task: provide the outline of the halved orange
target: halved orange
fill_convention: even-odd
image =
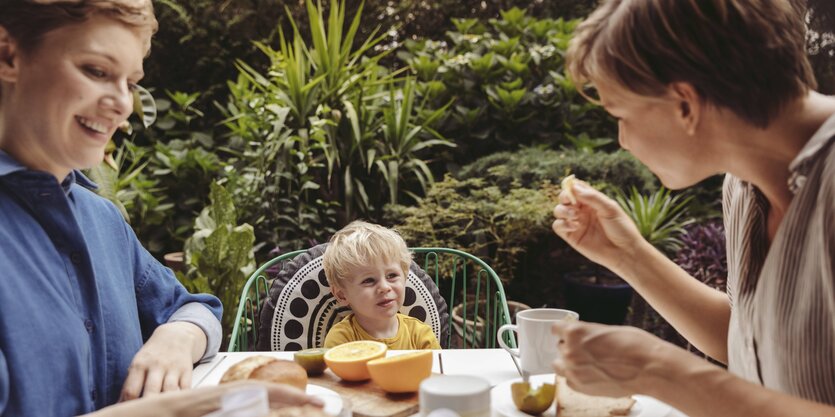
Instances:
[[[329,368],[338,376],[343,379],[349,381],[361,381],[369,379],[370,375],[368,371],[367,362],[379,358],[384,357],[388,348],[384,343],[373,341],[356,341],[343,344],[330,349],[324,354],[324,359]]]
[[[420,383],[431,375],[433,358],[431,349],[417,352],[404,354],[369,361],[367,367],[373,381],[386,392],[395,393],[416,392],[419,388]]]

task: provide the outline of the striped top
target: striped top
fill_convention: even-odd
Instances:
[[[769,249],[766,225],[767,202],[763,194],[754,186],[730,175],[726,176],[723,193],[723,203],[727,238],[728,284],[731,312],[728,341],[729,370],[738,376],[772,389],[817,402],[835,405],[835,146],[835,115],[826,121],[790,165],[789,186],[794,196]]]

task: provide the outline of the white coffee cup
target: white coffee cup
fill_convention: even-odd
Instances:
[[[552,332],[551,328],[555,322],[568,320],[575,321],[579,319],[578,313],[569,310],[545,308],[537,308],[518,312],[516,316],[516,324],[507,324],[500,327],[497,333],[498,342],[505,350],[509,352],[524,378],[530,375],[554,373],[553,362],[560,356],[557,348],[558,338]],[[517,333],[518,349],[510,348],[505,342],[503,335],[507,331],[513,331]]]
[[[419,402],[420,416],[426,417],[440,415],[467,417],[490,417],[490,386],[488,381],[480,377],[459,375],[441,375],[428,378],[421,382],[419,392]]]

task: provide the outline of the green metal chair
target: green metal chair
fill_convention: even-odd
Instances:
[[[410,248],[414,255],[412,271],[434,282],[443,300],[440,304],[439,311],[446,310],[446,306],[452,306],[448,328],[439,333],[441,345],[446,348],[497,348],[496,333],[501,325],[510,323],[511,319],[502,283],[491,267],[479,258],[465,252],[446,248]],[[285,320],[281,321],[271,320],[271,308],[278,314],[293,309],[309,314],[311,309],[318,315],[324,310],[336,308],[334,303],[323,294],[319,295],[318,302],[312,305],[284,300],[277,301],[274,290],[269,304],[265,308],[275,276],[268,276],[267,271],[272,268],[282,269],[290,265],[293,272],[309,273],[298,268],[311,264],[311,268],[321,267],[312,263],[321,252],[308,253],[316,248],[309,250],[300,250],[283,254],[265,263],[255,271],[245,284],[238,307],[228,351],[273,350],[294,350],[299,348],[314,347],[333,322],[338,313],[344,314],[348,311],[328,312],[329,322],[309,322],[318,329],[304,329],[305,335],[300,343],[282,344],[276,338],[278,333],[303,331]],[[306,282],[309,292],[322,291],[327,284],[320,270],[316,285]],[[515,341],[508,331],[505,336],[505,342],[515,347]],[[284,275],[281,279],[286,282],[288,276]],[[296,291],[304,286],[298,283]]]

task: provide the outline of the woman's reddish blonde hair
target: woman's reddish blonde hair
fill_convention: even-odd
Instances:
[[[0,25],[6,29],[24,53],[31,51],[38,46],[39,42],[44,35],[63,26],[81,23],[95,16],[106,16],[147,34],[146,52],[150,51],[150,37],[158,30],[158,23],[155,17],[151,0],[77,0],[63,1],[41,0],[1,0],[0,5]]]

